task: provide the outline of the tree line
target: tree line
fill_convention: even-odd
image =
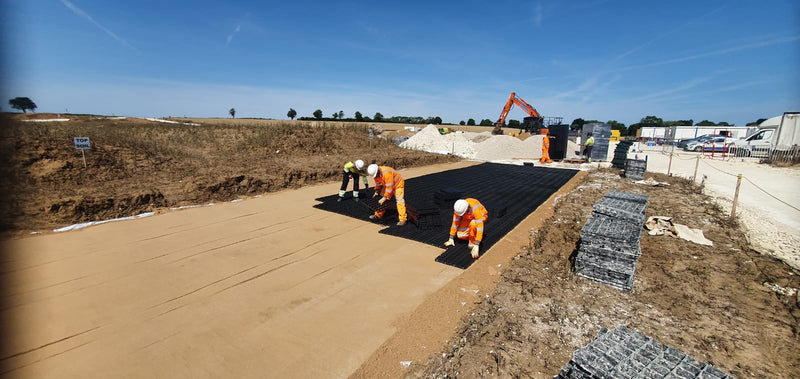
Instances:
[[[596,120],[585,120],[581,118],[577,118],[571,123],[570,128],[574,130],[581,129],[584,124],[599,123],[603,123],[610,124],[612,130],[619,130],[621,136],[635,136],[638,130],[644,127],[659,127],[682,126],[734,126],[726,121],[716,122],[705,120],[695,123],[693,119],[683,120],[664,121],[663,119],[655,116],[646,116],[637,123],[632,124],[628,126],[615,120],[611,120],[604,122]],[[746,126],[756,126],[767,119],[765,118],[760,118],[757,120],[746,124]]]
[[[610,124],[612,130],[619,130],[621,136],[635,136],[637,131],[644,127],[662,127],[691,125],[698,126],[733,126],[726,121],[716,122],[705,120],[695,123],[693,119],[665,121],[661,118],[654,116],[646,116],[638,122],[628,126],[615,120],[609,120],[605,122],[597,120],[585,120],[581,118],[574,119],[570,125],[570,129],[575,130],[581,129],[584,124],[599,123],[605,123]],[[299,117],[298,120],[334,121],[377,122],[417,124],[430,124],[441,125],[444,121],[438,116],[424,118],[417,116],[394,116],[386,118],[379,112],[375,113],[373,117],[363,116],[360,111],[356,111],[353,118],[345,118],[344,111],[333,112],[331,117],[323,117],[322,109],[317,109],[312,113],[314,117]],[[11,108],[21,110],[24,114],[28,110],[35,111],[38,107],[29,97],[17,97],[9,100]],[[522,125],[519,120],[510,119],[504,126],[512,128],[518,128]],[[494,126],[495,122],[490,119],[482,119],[478,125],[483,126]],[[291,107],[286,116],[293,120],[298,116],[296,111]],[[459,125],[476,125],[475,119],[470,118],[466,121],[460,121]],[[755,121],[747,123],[746,126],[756,126],[767,119],[760,118]],[[231,117],[235,118],[236,108],[230,108],[229,113]]]

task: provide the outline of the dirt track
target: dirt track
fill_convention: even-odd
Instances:
[[[335,183],[267,195],[242,202],[170,212],[141,220],[105,224],[81,230],[6,242],[8,288],[3,315],[17,331],[6,347],[4,371],[16,377],[114,377],[122,373],[127,377],[338,377],[350,375],[393,331],[398,317],[413,310],[424,298],[462,272],[433,261],[440,249],[379,234],[379,226],[311,208],[315,198],[336,192]],[[407,171],[409,178],[423,173],[428,169]]]

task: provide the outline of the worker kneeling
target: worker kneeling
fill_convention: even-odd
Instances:
[[[405,226],[407,217],[404,195],[404,180],[399,172],[388,166],[379,166],[375,164],[370,164],[367,169],[368,175],[372,176],[375,182],[373,198],[380,195],[382,196],[378,203],[378,209],[368,218],[373,219],[379,219],[383,217],[386,210],[383,204],[394,197],[396,201],[399,220],[396,226]]]
[[[471,250],[471,257],[477,259],[479,256],[479,246],[482,240],[485,222],[488,220],[488,211],[477,199],[469,198],[457,200],[454,205],[454,212],[453,219],[450,230],[449,239],[443,244],[446,246],[455,246],[453,238],[457,236],[460,239],[469,239],[469,244],[468,246]]]

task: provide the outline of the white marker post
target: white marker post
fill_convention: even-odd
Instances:
[[[91,149],[91,145],[90,140],[88,137],[74,137],[74,141],[75,147],[76,149],[81,150],[83,158],[84,167],[87,168],[87,166],[85,156],[85,150],[90,149]]]

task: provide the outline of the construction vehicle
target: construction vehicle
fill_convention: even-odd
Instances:
[[[515,104],[530,116],[524,118],[521,128],[530,133],[535,134],[543,127],[543,118],[536,109],[521,98],[516,96],[515,92],[511,92],[509,98],[502,111],[499,119],[495,124],[492,134],[503,134],[501,127],[505,124],[505,119],[513,105]]]

